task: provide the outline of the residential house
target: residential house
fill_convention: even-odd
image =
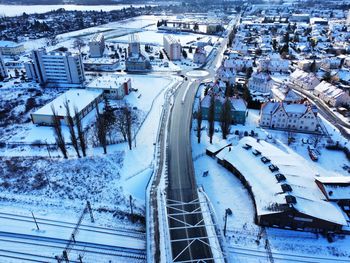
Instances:
[[[228,98],[229,102],[230,100],[231,110],[232,124],[245,124],[245,122],[247,114],[247,107],[246,103],[243,99],[230,97],[232,98]],[[213,95],[215,98],[214,104],[215,106],[215,113],[214,117],[215,121],[220,121],[221,119],[222,107],[224,104],[226,99],[222,96],[218,95]],[[204,120],[208,120],[208,117],[211,100],[211,95],[208,94],[202,99],[201,104],[202,115]]]
[[[249,80],[248,85],[248,87],[251,92],[266,93],[270,93],[271,91],[272,85],[273,87],[274,82],[271,78],[269,74],[265,72],[254,72]]]
[[[320,131],[318,118],[317,113],[317,108],[314,107],[308,104],[293,103],[279,102],[268,102],[263,104],[260,111],[260,117],[259,122],[260,126],[272,129],[279,129],[291,131],[304,132],[318,132]]]
[[[325,81],[322,81],[319,85],[315,87],[314,91],[314,95],[318,97],[324,101],[326,103],[333,107],[343,106],[350,105],[350,95],[341,89]]]
[[[316,74],[311,73],[308,73],[304,71],[297,69],[290,75],[290,82],[299,88],[307,90],[313,90],[316,86],[320,84],[320,82],[315,75]]]

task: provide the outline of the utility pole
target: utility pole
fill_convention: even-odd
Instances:
[[[38,224],[34,215],[32,211],[31,212],[31,213],[37,228],[37,230],[40,230]]]
[[[87,201],[87,205],[86,205],[90,215],[91,222],[94,223],[95,221],[93,215],[91,206],[90,201]]]
[[[130,203],[131,215],[132,223],[134,223],[133,207],[132,198],[132,197],[130,194],[129,199]]]

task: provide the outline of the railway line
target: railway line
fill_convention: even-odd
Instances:
[[[286,253],[274,252],[272,251],[274,262],[285,262],[308,263],[324,263],[341,262],[345,262],[349,263],[350,259],[344,259],[336,257],[321,257],[306,255],[290,254]],[[245,248],[237,246],[231,246],[228,248],[228,252],[236,257],[240,258],[240,257],[244,258],[257,259],[264,259],[268,260],[268,257],[266,251],[262,250],[253,249]]]
[[[97,226],[93,226],[84,224],[80,224],[79,229],[81,231],[87,231],[97,233],[120,236],[131,237],[145,240],[145,233],[141,231],[133,230],[135,229],[115,228],[109,228]],[[46,225],[56,227],[66,228],[70,229],[74,229],[75,223],[68,222],[56,220],[41,218],[36,216],[36,220],[39,225]],[[0,212],[0,219],[15,220],[13,221],[32,223],[34,224],[33,218],[29,216],[19,215],[7,213]]]
[[[0,257],[13,258],[19,258],[27,260],[29,262],[55,262],[56,260],[52,252],[56,252],[56,255],[60,255],[66,246],[67,240],[63,239],[23,234],[18,234],[0,231]],[[146,258],[146,252],[142,249],[135,249],[94,243],[90,242],[76,241],[76,242],[70,253],[76,257],[83,254],[93,258],[110,257],[114,259],[118,258],[129,259],[144,261]],[[21,247],[21,251],[17,251],[16,246]],[[32,250],[37,253],[33,255]],[[75,262],[74,260],[69,262]]]

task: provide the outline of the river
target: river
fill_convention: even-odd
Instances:
[[[66,10],[93,11],[98,11],[102,10],[104,11],[119,10],[125,7],[126,8],[131,6],[129,5],[125,5],[121,4],[117,5],[0,5],[0,16],[13,16],[22,15],[24,12],[28,14],[39,13],[43,13],[62,8]],[[141,7],[145,6],[144,4],[142,5],[133,5],[133,7]],[[153,6],[155,5],[150,5]]]

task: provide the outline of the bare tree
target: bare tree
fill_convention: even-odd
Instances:
[[[74,125],[74,121],[70,111],[69,103],[67,99],[64,102],[64,106],[66,110],[66,114],[68,127],[69,129],[71,142],[77,154],[78,158],[82,158],[81,157],[79,150],[79,146],[77,137],[75,131]]]
[[[116,122],[117,129],[122,135],[125,142],[127,139],[126,118],[125,120],[125,117],[124,110],[119,110],[117,111]]]
[[[198,142],[199,144],[201,140],[201,136],[202,120],[202,114],[201,101],[199,101],[197,113],[197,136]]]
[[[226,139],[230,131],[230,127],[232,122],[231,107],[232,107],[231,104],[230,100],[227,98],[226,97],[225,101],[222,106],[221,113],[221,121],[220,126],[221,124],[222,135],[223,139]]]
[[[87,141],[86,143],[85,133],[82,126],[81,118],[79,116],[79,112],[77,108],[78,107],[74,107],[75,114],[76,118],[76,124],[79,141],[83,156],[86,157]]]
[[[62,132],[61,123],[60,119],[53,105],[51,105],[51,108],[53,116],[53,125],[55,137],[55,140],[58,147],[61,151],[65,159],[68,159],[68,154],[67,152],[65,140]]]
[[[107,154],[107,123],[105,119],[105,116],[102,114],[97,113],[96,118],[96,133],[98,140],[100,144],[103,148],[104,152],[104,154]]]
[[[212,94],[210,99],[210,103],[208,115],[209,131],[208,130],[210,141],[211,145],[215,129],[214,123],[215,119],[215,98],[214,94]]]
[[[78,49],[79,53],[81,53],[82,46],[83,47],[86,45],[83,39],[79,38],[78,37],[75,41],[74,39],[73,46],[73,47]]]

